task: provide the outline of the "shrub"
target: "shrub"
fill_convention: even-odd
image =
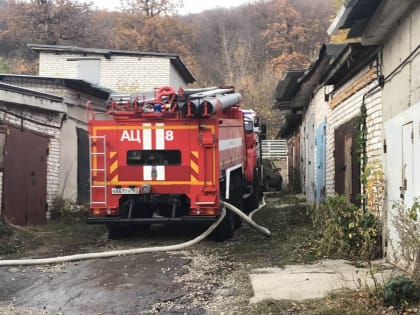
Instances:
[[[368,213],[364,213],[363,210],[348,202],[346,197],[342,195],[335,195],[337,196],[327,198],[325,202],[320,204],[318,208],[314,208],[312,212],[312,217],[314,225],[320,230],[321,236],[321,248],[324,254],[328,256],[335,256],[352,259],[370,260],[378,256],[380,246],[379,231],[379,226],[376,218],[372,215]]]
[[[402,276],[398,276],[389,280],[384,287],[384,304],[387,306],[401,307],[405,303],[416,301],[420,298],[420,288],[416,287],[415,283],[411,280],[406,277]]]

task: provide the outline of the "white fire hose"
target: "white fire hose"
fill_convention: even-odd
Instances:
[[[240,210],[234,206],[226,202],[222,201],[222,212],[219,218],[204,232],[202,234],[191,240],[183,243],[173,245],[139,248],[91,253],[79,254],[55,257],[48,258],[32,259],[2,260],[0,260],[0,266],[16,266],[48,264],[52,264],[68,262],[100,258],[108,258],[117,256],[130,255],[145,253],[165,251],[172,251],[181,250],[198,243],[210,235],[221,222],[226,214],[226,208],[227,208],[235,213],[245,220],[250,225],[262,233],[266,236],[271,236],[271,232],[266,228],[259,225],[252,220],[252,215],[266,205],[263,197],[263,202],[258,208],[251,212],[249,217]]]

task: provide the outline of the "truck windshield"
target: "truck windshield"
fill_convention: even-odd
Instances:
[[[127,153],[127,165],[181,165],[181,154],[180,150],[128,150]]]

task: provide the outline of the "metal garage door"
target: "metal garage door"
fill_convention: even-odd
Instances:
[[[9,127],[6,142],[4,165],[4,182],[3,186],[4,214],[8,220],[14,224],[22,225],[29,224],[42,224],[46,222],[46,211],[47,207],[46,198],[47,160],[49,139],[39,135]]]
[[[348,197],[349,201],[357,205],[360,205],[360,194],[361,190],[360,175],[360,159],[357,147],[357,131],[358,119],[356,118],[335,129],[335,189],[336,193],[345,195]]]

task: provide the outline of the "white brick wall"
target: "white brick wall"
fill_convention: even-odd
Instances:
[[[301,135],[305,130],[304,140],[302,143],[301,154],[305,165],[302,165],[304,177],[301,179],[306,181],[302,181],[306,195],[306,200],[310,203],[314,203],[316,198],[315,194],[317,179],[317,156],[316,133],[319,126],[327,116],[329,111],[328,103],[325,100],[324,94],[329,92],[331,89],[330,85],[329,87],[319,89],[309,105],[302,124]]]
[[[57,54],[51,53],[41,53],[39,56],[39,76],[51,77],[68,78],[77,78],[78,74],[78,61],[66,61],[70,58],[74,58],[74,55],[70,54]]]
[[[333,155],[335,143],[335,129],[359,115],[363,99],[363,95],[378,83],[375,80],[357,92],[344,101],[328,113],[327,120],[327,151],[326,156],[327,160],[326,165],[326,184],[327,196],[332,196],[335,192],[335,160]],[[376,89],[373,93],[369,94],[365,101],[367,109],[367,134],[367,149],[368,163],[377,160],[381,163],[382,147],[382,108],[381,101],[382,93],[381,89]],[[339,93],[351,85],[351,83],[359,77],[358,75],[335,93]],[[362,71],[360,75],[366,72]]]
[[[301,133],[303,136],[301,139],[301,156],[303,160],[301,164],[302,172],[304,175],[302,179],[303,190],[305,193],[307,202],[311,203],[315,203],[315,183],[316,179],[315,170],[316,161],[315,146],[315,138],[316,138],[314,121],[315,117],[315,105],[313,101],[312,101],[307,110],[302,125]]]
[[[140,91],[149,91],[159,87],[168,85],[181,86],[185,86],[185,83],[170,63],[170,59],[166,57],[144,56],[119,56],[113,55],[109,60],[100,55],[80,56],[76,54],[66,54],[40,53],[40,59],[39,76],[70,78],[78,78],[78,62],[77,58],[94,58],[100,60],[100,80],[99,85],[122,93],[128,93]]]

